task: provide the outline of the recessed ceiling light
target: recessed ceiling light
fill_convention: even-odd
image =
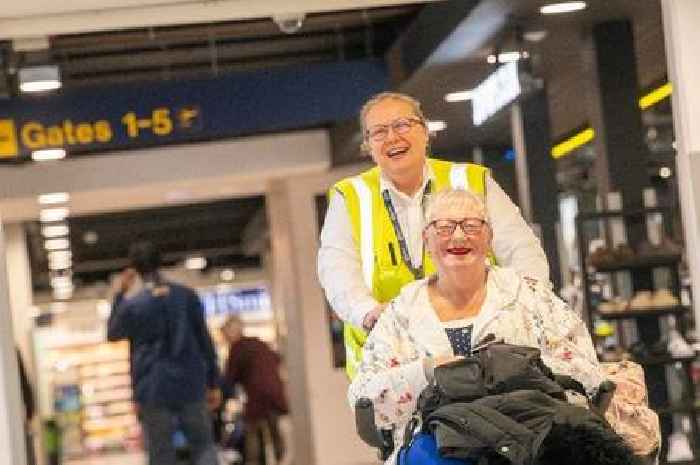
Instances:
[[[543,40],[547,37],[548,33],[546,30],[534,30],[532,31],[527,31],[523,33],[523,37],[526,41],[531,42],[539,42]]]
[[[587,7],[587,3],[584,1],[570,1],[568,2],[553,3],[551,4],[545,5],[540,8],[540,12],[543,14],[557,14],[573,12],[582,10]]]
[[[38,203],[43,205],[47,205],[65,203],[69,201],[70,197],[69,193],[65,192],[56,192],[52,193],[42,194],[38,196]]]
[[[55,225],[48,225],[41,228],[41,233],[44,238],[51,238],[67,236],[69,233],[69,227],[65,224],[59,224]]]
[[[446,94],[444,98],[446,102],[459,102],[471,100],[472,96],[472,91],[468,90],[462,91],[454,92]]]
[[[45,240],[44,245],[45,249],[49,251],[66,250],[70,248],[70,241],[65,238],[55,238],[51,239]]]
[[[220,275],[220,279],[223,281],[233,281],[235,277],[235,273],[234,270],[230,269],[225,269],[221,271]]]
[[[526,59],[530,56],[528,51],[509,51],[507,52],[502,52],[497,55],[492,54],[487,57],[487,62],[490,64],[501,63],[505,63],[517,61],[521,59]]]
[[[97,232],[90,230],[91,231],[86,231],[83,235],[83,242],[89,245],[93,245],[97,243],[99,239],[99,236]]]
[[[207,265],[207,261],[205,257],[197,256],[193,256],[195,257],[190,257],[186,259],[184,265],[186,269],[191,270],[203,270]]]
[[[438,132],[444,130],[447,126],[445,121],[428,121],[428,124],[427,122],[429,132]]]
[[[671,169],[669,167],[665,166],[664,166],[659,169],[659,175],[660,177],[665,179],[670,177],[672,173]]]
[[[42,209],[40,212],[40,220],[42,223],[51,222],[61,221],[65,219],[69,214],[69,210],[66,208],[50,208],[48,209]]]
[[[34,66],[19,68],[17,75],[20,90],[25,93],[40,92],[59,89],[62,86],[59,67],[55,65],[43,65],[41,66]]]
[[[51,149],[37,150],[32,152],[31,157],[34,161],[44,161],[57,160],[62,159],[66,157],[66,150],[60,148],[58,149]]]

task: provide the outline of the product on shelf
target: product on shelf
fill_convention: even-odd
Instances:
[[[630,301],[629,306],[632,309],[640,309],[649,308],[654,306],[652,298],[652,292],[648,290],[640,290],[642,291],[637,291]]]

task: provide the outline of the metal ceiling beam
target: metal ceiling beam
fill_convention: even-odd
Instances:
[[[296,37],[283,34],[275,23],[268,18],[256,20],[189,25],[103,32],[88,34],[64,35],[51,38],[51,49],[60,54],[79,54],[101,52],[141,47],[145,43],[161,44],[166,43],[172,46],[180,44],[206,43],[210,40],[225,41],[234,38],[238,41],[261,40],[277,37]],[[413,5],[409,6],[387,7],[359,11],[355,10],[326,13],[309,16],[304,21],[300,34],[306,36],[329,31],[363,28],[369,23],[380,28],[383,24],[413,13],[420,6]]]
[[[101,7],[93,2],[88,2],[82,7],[67,12],[65,3],[29,1],[17,2],[14,6],[10,4],[4,6],[0,19],[0,39],[10,39],[47,35],[70,34],[111,30],[212,22],[267,18],[283,14],[296,13],[308,14],[344,10],[352,10],[404,4],[425,3],[426,0],[308,0],[293,2],[286,0],[220,0],[216,1],[204,0],[187,0],[180,2],[170,2],[164,5],[150,4],[138,6],[133,4],[123,7],[116,3],[103,1]]]

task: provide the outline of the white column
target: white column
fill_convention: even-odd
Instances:
[[[672,102],[677,155],[677,172],[688,261],[693,295],[695,302],[694,307],[696,322],[700,317],[700,305],[696,305],[700,297],[700,195],[700,87],[696,84],[700,73],[700,50],[697,46],[700,41],[700,2],[696,0],[662,0],[663,19],[669,75],[673,87]]]
[[[0,452],[0,465],[26,465],[26,457],[22,405],[20,390],[18,368],[14,340],[9,293],[8,276],[5,266],[0,265]],[[0,264],[6,263],[4,235],[0,218]]]
[[[371,465],[377,463],[376,452],[361,441],[356,432],[354,416],[347,400],[348,379],[343,368],[333,368],[331,339],[325,299],[317,279],[316,262],[318,247],[318,226],[316,218],[315,196],[324,195],[329,187],[340,178],[363,171],[364,166],[335,171],[330,173],[282,179],[271,182],[266,200],[272,247],[272,266],[273,304],[284,310],[287,328],[287,335],[284,352],[289,374],[288,390],[294,431],[295,451],[294,463],[306,465]]]

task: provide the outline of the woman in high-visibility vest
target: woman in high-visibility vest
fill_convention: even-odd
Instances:
[[[407,95],[387,92],[373,97],[364,105],[360,116],[363,138],[362,150],[370,154],[377,166],[365,172],[338,182],[329,190],[329,206],[322,232],[318,261],[319,278],[333,309],[345,323],[346,371],[352,379],[362,356],[362,344],[387,303],[396,296],[404,285],[434,272],[434,267],[424,250],[421,235],[423,201],[430,193],[449,187],[467,189],[484,197],[490,214],[489,221],[494,231],[493,254],[495,260],[531,277],[549,281],[549,269],[546,257],[537,238],[522,217],[519,210],[491,177],[487,169],[475,164],[461,164],[436,160],[428,157],[429,134],[426,120],[417,101]]]

